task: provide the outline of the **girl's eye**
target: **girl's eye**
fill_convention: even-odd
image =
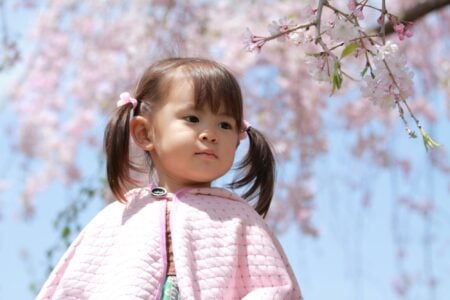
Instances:
[[[195,116],[191,115],[192,116],[186,116],[184,119],[189,122],[192,123],[197,123],[199,122],[199,118]]]
[[[221,122],[220,124],[220,128],[225,129],[231,129],[233,128],[231,124],[227,122]]]

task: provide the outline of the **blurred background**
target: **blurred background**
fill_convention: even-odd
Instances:
[[[390,12],[412,21],[412,37],[400,40],[397,34],[389,33],[386,38],[398,44],[414,74],[414,94],[408,101],[423,126],[442,146],[427,152],[420,138],[409,138],[397,110],[382,110],[363,97],[364,87],[359,80],[344,79],[343,87],[332,96],[330,83],[316,81],[312,75],[307,54],[312,48],[304,44],[278,40],[268,42],[260,51],[247,52],[244,41],[251,31],[255,36],[269,36],[267,27],[272,22],[286,17],[295,24],[307,23],[313,15],[318,1],[216,1],[138,0],[70,1],[0,0],[1,31],[0,62],[0,266],[0,299],[33,299],[54,264],[79,231],[112,198],[106,188],[102,144],[103,130],[121,91],[132,91],[143,69],[156,59],[172,56],[200,56],[212,58],[228,66],[239,79],[245,98],[247,120],[269,137],[277,153],[278,170],[276,194],[267,220],[282,242],[306,299],[450,299],[450,162],[448,155],[450,116],[449,1],[385,1]],[[361,25],[364,29],[376,28],[379,11],[368,6],[381,7],[381,1],[367,1]],[[347,69],[358,75],[364,66],[348,58]],[[332,1],[343,11],[349,13],[349,1]],[[227,183],[232,174],[216,183]]]

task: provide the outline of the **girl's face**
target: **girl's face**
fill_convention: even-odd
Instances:
[[[238,138],[239,129],[234,118],[224,113],[225,109],[221,108],[217,114],[212,113],[209,107],[204,107],[200,109],[195,108],[193,88],[191,82],[180,75],[174,78],[171,84],[171,88],[166,98],[156,106],[150,121],[152,128],[150,133],[153,146],[150,152],[151,158],[158,175],[161,185],[165,187],[171,192],[175,192],[181,188],[189,186],[204,187],[209,187],[212,181],[222,176],[231,168],[238,143]]]

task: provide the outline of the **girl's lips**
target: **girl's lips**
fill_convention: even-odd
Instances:
[[[207,150],[203,151],[197,152],[194,154],[208,158],[213,158],[217,159],[218,158],[216,154],[212,151]]]

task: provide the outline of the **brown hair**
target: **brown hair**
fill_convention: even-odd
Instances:
[[[129,157],[130,137],[130,111],[133,111],[133,116],[141,115],[150,112],[155,104],[162,100],[168,92],[172,83],[171,76],[176,70],[181,70],[186,76],[192,80],[196,107],[200,108],[206,106],[216,113],[223,107],[227,113],[234,117],[236,124],[243,124],[243,107],[241,91],[238,83],[234,76],[221,64],[207,59],[197,58],[171,58],[158,61],[146,69],[137,86],[135,96],[140,102],[135,109],[131,104],[120,106],[110,120],[106,128],[104,138],[104,145],[107,161],[107,177],[109,185],[114,195],[121,201],[125,201],[124,193],[128,185],[137,183],[130,175],[131,170],[141,170],[131,162]],[[264,217],[269,209],[273,193],[275,166],[273,155],[270,146],[262,134],[251,126],[247,131],[249,139],[249,150],[237,169],[241,171],[241,177],[236,179],[229,186],[233,188],[247,188],[242,196],[249,201],[258,197],[254,206],[256,211]]]

